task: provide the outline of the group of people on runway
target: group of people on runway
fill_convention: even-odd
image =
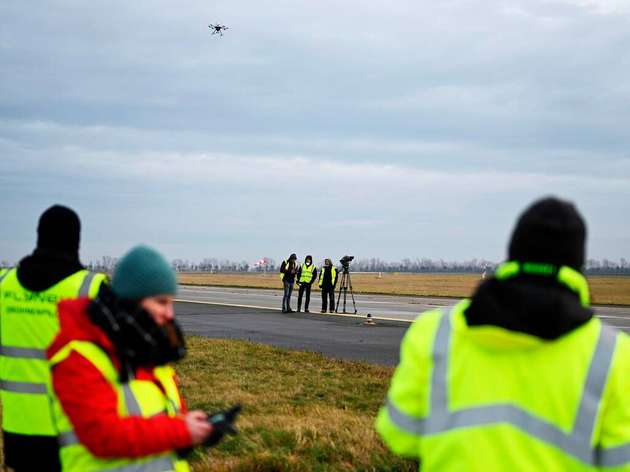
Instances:
[[[297,312],[301,311],[303,298],[305,297],[304,312],[308,313],[312,286],[317,279],[321,292],[322,302],[321,313],[328,312],[333,313],[335,309],[334,302],[334,293],[337,281],[337,270],[330,259],[326,258],[322,267],[318,270],[313,263],[313,259],[311,255],[307,255],[301,265],[298,265],[296,253],[292,253],[288,258],[282,262],[280,269],[280,277],[283,283],[283,288],[282,313],[290,313],[294,312],[290,305],[293,288],[296,283],[299,287]]]

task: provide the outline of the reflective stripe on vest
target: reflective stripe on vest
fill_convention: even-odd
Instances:
[[[148,418],[166,414],[173,417],[179,413],[182,402],[175,382],[173,369],[168,366],[154,368],[153,372],[161,386],[163,391],[152,381],[134,379],[127,383],[121,384],[118,379],[118,373],[107,354],[93,343],[82,341],[72,341],[57,352],[50,361],[51,367],[63,361],[74,351],[78,353],[92,364],[111,385],[117,394],[119,407],[118,415],[122,417],[136,416]],[[101,470],[110,471],[171,471],[184,472],[189,470],[187,462],[178,459],[174,452],[154,455],[134,459],[128,458],[106,459],[93,456],[87,448],[81,444],[58,400],[55,398],[54,412],[56,425],[59,431],[58,440],[61,447],[60,454],[63,471]]]
[[[313,279],[313,274],[315,269],[315,265],[313,263],[309,266],[305,265],[307,264],[302,264],[301,269],[301,275],[299,281],[299,282],[304,283],[310,283]]]
[[[16,393],[37,394],[46,394],[48,390],[46,384],[42,383],[20,382],[16,381],[0,380],[0,387],[3,391]]]
[[[37,359],[46,360],[46,353],[44,349],[29,348],[25,348],[6,346],[0,346],[0,355],[7,357],[29,359]]]
[[[136,463],[98,470],[105,470],[108,472],[149,472],[178,470],[186,470],[176,466],[171,457],[156,457],[156,458],[136,464]],[[81,445],[74,431],[62,433],[58,437],[60,447],[76,446]]]
[[[452,312],[441,315],[434,340],[433,355],[433,368],[431,380],[431,411],[427,417],[419,418],[401,412],[388,398],[386,408],[390,418],[397,427],[409,433],[423,436],[441,433],[457,428],[481,426],[502,423],[507,423],[540,440],[557,448],[587,464],[598,464],[617,465],[628,460],[630,448],[626,446],[608,449],[595,449],[590,445],[597,417],[598,409],[615,349],[616,333],[602,324],[595,351],[592,357],[572,431],[567,433],[556,426],[512,404],[498,404],[466,408],[450,412],[447,405],[447,375]]]
[[[93,281],[97,275],[96,273],[92,272],[88,272],[83,281],[80,287],[78,294],[79,297],[84,297],[89,295],[91,286]]]
[[[174,470],[173,460],[167,457],[157,457],[157,458],[136,464],[131,464],[124,466],[105,469],[108,472],[162,472]]]
[[[23,287],[17,276],[17,267],[2,274],[0,289],[0,393],[3,404],[3,413],[2,426],[5,431],[20,434],[51,436],[57,435],[53,424],[49,397],[50,385],[50,375],[46,358],[46,350],[59,330],[57,304],[60,300],[96,294],[106,276],[82,270],[75,272],[48,289],[40,292],[33,292]]]
[[[625,444],[627,445],[597,450],[597,464],[606,467],[613,467],[627,464],[630,460],[630,444]]]

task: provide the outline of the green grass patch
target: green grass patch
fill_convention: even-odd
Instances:
[[[175,367],[188,408],[214,412],[241,402],[243,410],[237,422],[240,434],[226,439],[211,450],[196,448],[189,458],[193,472],[210,471],[227,472],[330,472],[334,471],[401,472],[418,471],[417,463],[393,456],[378,439],[373,426],[375,416],[384,399],[393,368],[333,359],[314,353],[287,350],[243,341],[214,340],[187,336],[189,355]]]
[[[382,445],[373,428],[375,416],[384,399],[393,368],[327,358],[319,354],[287,350],[241,341],[214,340],[197,337],[188,337],[189,356],[176,367],[189,409],[219,410],[240,402],[244,407],[237,424],[241,434],[223,441],[219,446],[208,451],[197,450],[192,459],[193,471],[274,471],[285,472],[322,471],[416,471],[418,464],[394,456]]]

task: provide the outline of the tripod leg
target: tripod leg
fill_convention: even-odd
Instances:
[[[339,312],[338,311],[340,301],[341,297],[342,288],[343,284],[342,282],[343,280],[343,276],[341,281],[340,279],[340,283],[339,290],[336,303],[334,309],[335,313]],[[332,306],[331,309],[333,308]]]
[[[348,274],[348,282],[352,299],[354,310],[354,314],[357,314],[358,310],[357,312],[356,304],[353,291],[352,285],[350,277],[350,274]]]

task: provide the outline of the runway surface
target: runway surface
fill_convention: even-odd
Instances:
[[[453,306],[458,300],[450,298],[428,297],[415,297],[372,295],[355,295],[359,315],[365,316],[368,312],[377,319],[383,319],[403,321],[412,321],[422,312],[438,307]],[[178,299],[184,300],[232,305],[238,305],[248,308],[279,309],[282,303],[282,290],[249,289],[218,287],[199,287],[183,285],[179,287]],[[594,306],[595,312],[606,323],[630,333],[630,306]],[[321,299],[320,292],[312,292],[310,310],[317,313],[321,307]],[[352,302],[348,295],[347,312],[354,313]],[[297,295],[295,291],[291,303],[292,308],[296,310],[297,302]],[[339,306],[339,311],[342,311],[343,301]]]
[[[399,344],[409,324],[420,312],[439,306],[449,306],[455,303],[454,299],[409,297],[357,296],[357,305],[372,310],[376,321],[376,325],[364,325],[365,315],[355,316],[324,315],[317,313],[304,313],[282,314],[278,308],[282,299],[272,291],[249,289],[230,289],[211,287],[180,287],[176,309],[177,315],[186,333],[216,338],[245,340],[287,348],[318,352],[328,356],[394,366],[398,362]],[[630,307],[597,307],[596,311],[604,322],[630,334]],[[321,307],[318,291],[311,301],[311,312]],[[266,303],[268,307],[258,308],[252,303]],[[363,308],[360,313],[367,312]]]
[[[177,318],[187,334],[194,334],[212,338],[237,339],[272,345],[279,347],[317,352],[330,357],[365,361],[378,364],[395,365],[398,360],[399,345],[403,335],[409,324],[405,322],[379,322],[373,326],[364,325],[362,320],[356,318],[303,313],[283,314],[278,310],[266,310],[217,305],[177,302],[176,307]]]

